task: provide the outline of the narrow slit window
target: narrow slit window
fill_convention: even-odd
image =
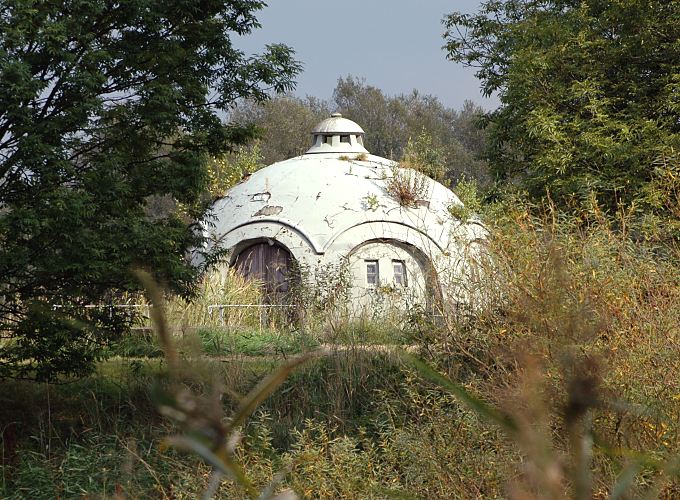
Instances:
[[[404,261],[398,260],[392,260],[393,266],[394,284],[401,286],[407,286],[407,280],[406,269]]]
[[[368,285],[376,286],[379,281],[379,269],[377,260],[366,260],[366,281]]]

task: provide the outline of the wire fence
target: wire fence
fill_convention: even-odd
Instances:
[[[246,309],[257,308],[260,329],[275,319],[282,319],[280,314],[273,318],[272,310],[285,310],[290,311],[297,306],[286,304],[209,304],[207,307],[208,318],[212,318],[217,310],[219,326],[226,326],[226,318],[225,311],[232,309]],[[130,310],[130,317],[133,313],[133,309],[139,311],[144,319],[150,319],[150,309],[153,304],[90,304],[78,306],[66,304],[53,304],[51,309],[56,310],[62,309],[109,309],[109,316],[113,316],[114,309],[126,309]],[[192,325],[195,326],[204,326],[202,325]]]
[[[208,306],[208,314],[211,318],[215,310],[219,311],[219,320],[221,326],[225,326],[225,311],[234,308],[259,308],[259,321],[260,329],[262,329],[264,325],[270,323],[272,310],[292,310],[295,306],[287,304],[213,304]]]

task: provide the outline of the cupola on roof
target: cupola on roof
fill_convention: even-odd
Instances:
[[[312,131],[313,137],[313,145],[305,154],[326,153],[368,153],[363,144],[364,130],[356,123],[348,119],[342,117],[341,113],[334,113],[328,118],[319,123]]]

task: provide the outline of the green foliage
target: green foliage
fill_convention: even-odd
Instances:
[[[376,211],[379,207],[379,201],[377,195],[373,193],[374,194],[370,193],[363,197],[364,204],[367,210]]]
[[[224,328],[215,327],[199,329],[197,333],[202,342],[204,353],[219,356],[241,354],[249,356],[288,355],[299,354],[318,346],[313,340],[298,332],[277,331],[272,329],[232,330]]]
[[[138,357],[150,358],[159,357],[163,354],[160,347],[149,329],[131,329],[124,334],[111,348],[111,353],[118,356],[135,358]]]
[[[434,146],[432,137],[423,129],[415,139],[409,138],[402,157],[401,162],[402,166],[414,169],[435,180],[441,183],[447,184],[446,173],[446,162],[447,164],[446,152],[441,148]]]
[[[404,327],[399,320],[395,321],[390,321],[385,317],[381,322],[365,316],[361,316],[337,325],[327,335],[327,341],[334,345],[346,345],[350,346],[363,345],[393,346],[408,343],[410,333],[408,327]]]
[[[428,168],[434,168],[435,180],[447,179],[456,180],[462,175],[484,182],[488,181],[486,165],[479,158],[486,142],[486,133],[477,126],[478,119],[482,112],[481,108],[467,101],[460,111],[445,107],[435,96],[421,94],[415,90],[409,95],[386,96],[379,88],[368,85],[360,79],[349,76],[339,79],[333,95],[334,105],[343,115],[357,122],[367,132],[365,139],[366,148],[373,154],[393,159],[404,158],[409,141],[415,142],[411,146],[412,152],[421,155],[421,159]],[[435,166],[433,162],[442,164]]]
[[[252,100],[241,101],[229,116],[233,122],[244,124],[255,124],[261,137],[261,147],[264,163],[268,165],[280,161],[303,154],[311,146],[310,133],[317,123],[329,116],[330,112],[328,103],[309,96],[303,100],[289,95],[274,98],[263,103]]]
[[[672,147],[668,152],[661,155],[655,161],[651,181],[645,186],[642,198],[638,206],[632,208],[643,211],[643,218],[641,226],[641,233],[651,240],[666,242],[673,241],[680,242],[680,153]]]
[[[420,155],[437,180],[456,179],[463,175],[485,183],[489,181],[485,163],[479,159],[486,142],[486,133],[478,125],[483,110],[468,100],[460,111],[447,108],[434,96],[420,94],[416,91],[407,95],[387,96],[379,89],[351,76],[338,80],[332,103],[309,97],[301,99],[290,96],[278,97],[261,104],[251,101],[241,102],[231,115],[232,120],[241,124],[254,123],[261,133],[261,147],[265,163],[269,164],[302,154],[310,147],[309,133],[317,123],[326,118],[332,109],[336,109],[359,124],[366,132],[366,148],[373,154],[393,159],[403,158],[410,140],[412,152]],[[356,155],[357,162],[365,159],[363,155]]]
[[[326,316],[330,317],[336,314],[342,314],[349,303],[350,291],[352,280],[351,270],[346,259],[339,259],[338,261],[312,266],[298,264],[295,273],[300,278],[293,285],[290,296],[292,303],[310,316]]]
[[[210,185],[209,191],[213,199],[224,196],[226,191],[254,172],[265,166],[261,150],[260,141],[256,141],[247,146],[241,146],[234,152],[228,153],[218,158],[213,158],[208,164],[208,172]]]
[[[203,195],[208,188],[207,155],[219,155],[252,136],[252,129],[222,124],[218,113],[229,109],[240,96],[263,101],[270,91],[289,91],[293,85],[292,79],[300,67],[287,46],[271,45],[262,56],[249,57],[233,47],[233,36],[246,35],[258,26],[254,13],[264,6],[263,2],[213,0],[197,6],[181,1],[132,0],[115,3],[93,0],[36,3],[10,0],[4,3],[0,24],[0,151],[0,282],[3,295],[0,308],[0,329],[5,340],[0,346],[0,377],[38,377],[51,380],[61,374],[80,375],[89,370],[101,347],[124,331],[127,321],[113,310],[84,309],[82,305],[112,302],[121,291],[139,288],[129,270],[141,267],[152,269],[158,279],[184,295],[191,294],[197,270],[185,260],[188,249],[201,247],[203,234],[191,227],[206,207]],[[160,214],[148,214],[146,204],[160,197],[169,199],[169,209]],[[75,307],[59,310],[53,319],[45,312],[54,304]],[[173,208],[173,202],[186,208],[183,212]]]
[[[483,209],[478,189],[478,184],[473,180],[461,179],[456,185],[453,190],[463,204],[452,204],[447,208],[452,216],[464,223],[468,221],[473,216],[480,213]]]
[[[512,0],[485,1],[476,15],[453,13],[445,19],[447,48],[451,59],[477,68],[485,95],[499,94],[502,106],[487,117],[489,137],[488,159],[493,172],[502,179],[521,181],[535,198],[545,197],[547,191],[560,205],[581,207],[588,204],[593,192],[599,204],[613,213],[620,202],[628,206],[640,197],[652,180],[654,160],[680,145],[680,108],[677,103],[680,61],[680,5],[676,2],[637,0],[618,2],[599,0],[588,2]]]

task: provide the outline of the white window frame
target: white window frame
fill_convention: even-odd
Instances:
[[[394,285],[404,287],[408,287],[408,281],[406,265],[404,261],[397,259],[393,259],[392,261],[393,279]],[[401,271],[397,272],[397,267],[399,267]],[[399,280],[397,279],[399,275]]]
[[[379,261],[376,259],[365,259],[366,280],[366,284],[370,287],[376,287],[379,285],[380,279]],[[375,271],[373,272],[369,271],[369,266],[375,265]],[[370,282],[372,278],[375,282]]]

